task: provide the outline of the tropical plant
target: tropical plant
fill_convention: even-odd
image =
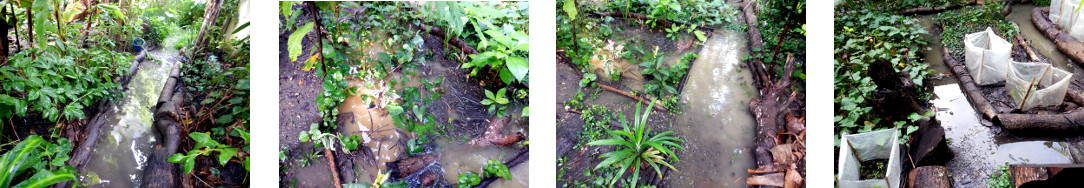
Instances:
[[[116,52],[100,49],[93,49],[65,48],[54,46],[49,46],[42,49],[29,49],[19,53],[11,58],[8,66],[0,67],[0,95],[0,117],[10,117],[11,115],[26,116],[29,111],[41,112],[42,118],[53,121],[85,119],[83,108],[103,99],[111,99],[121,96],[115,90],[120,89],[119,80],[113,80],[118,75],[127,75],[130,55],[120,52]]]
[[[460,68],[467,68],[471,69],[470,75],[474,76],[480,71],[487,66],[495,70],[499,70],[499,75],[502,81],[509,85],[513,81],[525,82],[528,74],[529,66],[524,54],[529,50],[529,38],[527,34],[521,31],[515,31],[508,34],[504,34],[510,31],[500,31],[493,29],[485,31],[494,42],[490,45],[486,42],[481,43],[482,48],[488,50],[477,54],[470,54],[471,61],[463,64]]]
[[[238,148],[233,148],[228,145],[222,144],[212,138],[209,134],[200,132],[193,132],[188,135],[196,142],[192,150],[188,150],[187,154],[176,153],[167,159],[168,161],[174,163],[183,163],[185,173],[191,173],[195,165],[195,159],[200,156],[210,156],[217,151],[216,161],[223,166],[238,154]],[[243,163],[247,163],[248,159],[242,159]]]
[[[667,94],[678,94],[677,88],[680,81],[687,73],[689,68],[688,64],[700,55],[690,52],[683,55],[677,64],[670,66],[665,65],[665,55],[658,53],[658,47],[656,46],[652,54],[643,58],[647,60],[639,65],[645,68],[641,72],[643,75],[652,77],[645,86],[645,92],[659,97],[664,96]]]
[[[459,174],[457,187],[460,188],[470,188],[480,184],[481,180],[481,177],[477,174],[473,172],[467,172]]]
[[[505,89],[501,88],[495,94],[488,90],[484,90],[485,92],[486,98],[481,101],[481,105],[486,105],[489,112],[496,114],[499,116],[505,116],[504,111],[508,106],[503,106],[510,102],[508,98],[505,95]]]
[[[500,177],[508,180],[512,179],[510,172],[507,166],[497,160],[490,160],[484,165],[483,170],[486,177]]]
[[[675,41],[680,40],[681,36],[681,32],[684,26],[685,25],[676,24],[672,24],[670,28],[666,28],[665,30],[667,34],[666,37],[670,39]]]
[[[619,177],[623,175],[625,171],[630,169],[634,171],[632,175],[634,183],[642,166],[651,166],[656,172],[661,179],[662,175],[659,165],[664,165],[673,170],[678,171],[667,161],[671,159],[678,160],[670,148],[683,149],[677,142],[683,142],[678,138],[670,136],[673,131],[668,131],[657,134],[652,134],[653,131],[649,128],[645,130],[648,118],[652,110],[655,103],[651,102],[647,107],[642,116],[640,103],[637,104],[636,114],[632,127],[629,126],[623,115],[619,116],[623,129],[621,130],[614,130],[608,131],[612,139],[599,140],[588,143],[589,146],[598,146],[603,145],[616,146],[615,151],[606,153],[601,156],[604,160],[598,164],[595,168],[599,168],[614,165],[619,167],[618,174],[614,177]],[[610,184],[611,187],[620,178],[615,178]]]
[[[70,157],[66,154],[71,151],[72,147],[70,142],[65,138],[58,139],[56,144],[51,143],[36,135],[30,135],[17,144],[10,150],[4,153],[0,158],[0,187],[46,187],[64,181],[69,181],[76,180],[77,173],[74,167],[65,164]],[[26,174],[33,171],[32,175]]]

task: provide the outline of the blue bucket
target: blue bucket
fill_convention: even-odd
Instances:
[[[145,45],[145,41],[141,38],[134,38],[132,42],[132,46],[133,48],[136,52],[143,51],[143,46]]]

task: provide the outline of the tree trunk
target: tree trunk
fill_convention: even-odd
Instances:
[[[220,11],[223,0],[212,0],[207,2],[205,9],[204,19],[199,33],[198,34],[196,42],[193,47],[195,48],[192,52],[193,55],[201,54],[207,42],[206,35],[210,32],[210,27],[214,26],[214,23],[216,20]]]
[[[30,48],[33,48],[34,39],[33,38],[33,24],[32,26],[33,21],[32,12],[31,8],[26,8],[27,25],[27,29],[28,35],[26,35],[27,40],[28,38],[28,43],[30,46]]]
[[[10,41],[8,37],[9,36],[8,32],[11,27],[11,25],[6,18],[8,17],[9,13],[8,9],[4,9],[0,15],[0,31],[4,32],[0,37],[0,54],[0,64],[6,63],[8,59]]]

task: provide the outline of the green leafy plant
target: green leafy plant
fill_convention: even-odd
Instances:
[[[200,132],[195,132],[188,135],[196,142],[192,150],[187,151],[187,154],[176,153],[167,159],[168,161],[174,163],[183,163],[185,173],[191,173],[195,165],[195,159],[200,156],[210,156],[217,151],[218,155],[215,159],[219,164],[223,166],[238,154],[238,148],[233,148],[214,140],[209,134]]]
[[[490,113],[496,114],[499,116],[505,116],[504,111],[508,107],[504,105],[506,105],[510,102],[508,98],[505,97],[505,89],[501,88],[495,94],[488,90],[484,90],[485,92],[486,98],[481,101],[481,105],[486,105]]]
[[[1008,166],[999,166],[995,173],[991,173],[987,181],[987,188],[1009,188],[1013,187],[1010,180],[1011,180],[1010,174]]]
[[[645,68],[640,72],[646,76],[651,76],[651,78],[645,86],[645,92],[657,96],[665,96],[668,94],[678,94],[677,88],[680,81],[684,75],[686,75],[689,68],[688,63],[696,59],[699,55],[695,53],[686,53],[677,64],[670,66],[665,66],[665,55],[659,54],[658,51],[658,46],[649,56],[645,56],[646,61],[639,65]]]
[[[334,151],[336,150],[335,141],[339,141],[342,145],[342,149],[345,151],[350,151],[355,149],[359,146],[360,138],[356,135],[352,135],[348,137],[344,137],[336,134],[328,133],[322,131],[316,123],[310,125],[310,130],[300,132],[298,137],[300,142],[308,142],[312,141],[315,147],[325,147]]]
[[[668,131],[657,134],[652,134],[653,131],[649,128],[645,130],[647,119],[651,112],[655,102],[653,102],[647,106],[647,109],[641,117],[641,107],[639,103],[637,105],[636,113],[632,127],[629,126],[623,115],[620,118],[623,130],[610,130],[611,139],[599,140],[588,143],[591,146],[597,146],[604,145],[617,147],[615,151],[603,154],[600,158],[606,158],[595,167],[595,169],[616,164],[619,168],[618,173],[615,177],[620,177],[625,171],[630,169],[634,171],[632,175],[634,183],[642,166],[651,166],[657,173],[660,178],[662,177],[661,171],[659,167],[660,164],[677,171],[668,161],[670,159],[678,160],[670,148],[683,149],[677,142],[683,142],[678,138],[670,136],[673,131]],[[618,178],[614,178],[610,183],[610,187],[616,182]]]
[[[481,177],[477,174],[473,172],[467,172],[459,174],[457,187],[462,188],[470,188],[480,184],[481,180]]]
[[[665,30],[667,34],[666,37],[672,40],[676,41],[681,39],[681,32],[684,27],[684,25],[676,24],[672,24],[670,28],[666,28]]]
[[[13,115],[25,116],[31,111],[41,112],[42,118],[52,121],[85,119],[84,107],[91,106],[97,101],[117,98],[121,96],[115,91],[121,87],[114,78],[118,75],[123,75],[127,74],[131,56],[120,52],[114,52],[102,49],[84,49],[51,46],[41,49],[28,49],[11,57],[8,66],[0,67],[0,99],[0,117],[9,117]]]
[[[58,139],[56,144],[51,143],[36,135],[31,135],[21,141],[13,148],[0,156],[0,187],[46,187],[64,181],[69,181],[76,180],[77,173],[73,166],[64,165],[70,157],[66,154],[71,151],[72,147],[70,142],[65,138]],[[32,172],[32,175],[27,173]]]
[[[494,45],[487,46],[482,42],[483,48],[488,50],[477,54],[470,54],[471,61],[463,64],[460,68],[471,68],[470,76],[474,76],[480,71],[484,71],[485,66],[489,66],[492,70],[499,70],[500,79],[509,85],[513,80],[524,82],[528,73],[529,65],[524,54],[529,50],[529,38],[527,34],[521,31],[516,31],[508,35],[497,30],[491,29],[484,32],[495,42]]]
[[[512,179],[510,172],[507,166],[499,161],[495,160],[490,160],[484,165],[483,170],[486,177],[499,177],[510,180]]]
[[[896,122],[881,122],[881,118],[872,112],[873,108],[870,102],[877,87],[867,69],[874,61],[889,61],[898,72],[905,73],[918,86],[924,86],[927,77],[931,71],[926,63],[919,61],[916,50],[905,50],[928,44],[922,36],[928,34],[918,23],[915,19],[888,13],[865,10],[843,10],[836,14],[836,23],[840,23],[836,29],[835,43],[837,47],[835,51],[835,88],[839,88],[835,101],[837,113],[834,119],[836,123],[836,132],[866,132],[888,127]],[[921,98],[928,98],[931,94],[922,87],[918,87]]]

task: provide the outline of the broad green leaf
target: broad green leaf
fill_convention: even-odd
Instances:
[[[233,156],[237,154],[237,148],[223,148],[225,149],[220,149],[218,154],[217,159],[220,164],[220,165],[225,166],[225,165]]]
[[[41,152],[41,146],[45,141],[40,137],[36,135],[31,135],[22,141],[9,151],[0,156],[0,185],[10,185],[12,179],[19,175],[32,166],[35,166],[40,160],[39,155]]]
[[[167,161],[173,163],[180,163],[184,162],[186,156],[180,153],[175,153],[175,154],[168,158]]]
[[[49,170],[43,169],[39,171],[29,178],[14,186],[14,188],[43,188],[63,181],[76,180],[74,168],[69,166],[67,167],[55,170]]]
[[[706,41],[706,37],[704,33],[702,31],[698,30],[697,30],[695,31],[694,32],[694,33],[698,40],[702,42],[705,41]]]
[[[575,0],[565,0],[563,7],[564,10],[568,15],[571,21],[572,20],[576,20],[577,13],[577,9],[575,4]]]
[[[189,134],[191,135],[190,136],[196,143],[193,149],[201,149],[207,147],[214,147],[218,145],[217,141],[212,140],[210,135],[206,133],[200,132],[194,132]]]
[[[314,23],[309,23],[304,25],[296,30],[289,36],[288,41],[288,48],[289,54],[291,61],[296,61],[297,57],[301,54],[303,49],[302,44],[302,40],[307,34],[313,30]]]
[[[516,78],[518,80],[522,81],[529,72],[529,65],[525,58],[518,57],[514,56],[510,56],[506,61],[508,68],[511,72]]]

